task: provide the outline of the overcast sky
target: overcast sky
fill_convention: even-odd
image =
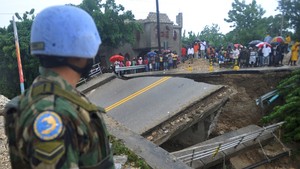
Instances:
[[[160,13],[165,13],[169,16],[170,20],[176,23],[176,16],[179,12],[183,12],[183,30],[190,31],[197,33],[203,30],[206,25],[210,26],[213,24],[219,24],[221,33],[226,33],[230,31],[230,25],[223,20],[228,17],[228,11],[231,10],[231,4],[234,0],[159,0],[159,7]],[[49,6],[63,4],[67,4],[71,3],[77,5],[83,0],[0,0],[1,5],[0,8],[0,27],[7,26],[13,15],[16,12],[22,13],[26,11],[30,11],[31,7],[35,9],[35,14],[42,10],[44,8]],[[149,12],[156,12],[156,0],[114,0],[118,4],[122,4],[125,8],[125,10],[131,10],[135,16],[136,19],[145,19]],[[275,15],[279,13],[279,12],[275,10],[278,5],[277,0],[256,0],[258,4],[262,6],[266,11],[265,16]],[[252,2],[252,0],[245,0],[246,4]]]

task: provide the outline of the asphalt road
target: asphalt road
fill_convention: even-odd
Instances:
[[[103,107],[107,110],[107,114],[136,133],[141,134],[154,127],[177,113],[183,108],[200,99],[208,95],[221,87],[221,86],[212,85],[204,83],[199,83],[189,79],[173,77],[143,77],[127,80],[115,79],[95,89],[87,94],[90,100],[97,105]]]

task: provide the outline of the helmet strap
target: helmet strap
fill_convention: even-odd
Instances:
[[[39,57],[39,58],[41,65],[42,66],[46,68],[52,68],[56,67],[67,66],[74,70],[76,72],[80,74],[82,78],[87,78],[94,63],[94,59],[88,59],[87,64],[82,68],[68,62],[68,58],[58,57],[52,58],[54,57],[40,56]]]
[[[51,68],[65,66],[67,61],[67,59],[62,57],[52,57],[41,55],[42,56],[38,56],[41,66],[47,68]]]
[[[94,59],[88,59],[86,66],[82,68],[79,67],[69,63],[70,62],[66,62],[65,65],[68,66],[75,71],[80,74],[81,74],[81,77],[84,78],[88,78],[90,71],[92,68],[94,63]]]

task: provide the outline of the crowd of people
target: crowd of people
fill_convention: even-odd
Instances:
[[[292,43],[289,36],[285,37],[285,41],[280,42],[271,42],[272,38],[268,35],[264,40],[256,43],[248,44],[248,47],[238,44],[231,44],[226,47],[221,47],[217,48],[211,45],[204,40],[200,40],[196,41],[192,44],[181,48],[181,53],[178,55],[176,51],[166,50],[162,50],[162,54],[158,54],[158,51],[150,51],[142,57],[139,57],[130,59],[130,57],[125,55],[125,60],[115,62],[114,65],[120,67],[127,66],[145,65],[145,70],[136,70],[128,72],[130,73],[135,73],[138,71],[151,71],[168,70],[176,68],[179,63],[183,63],[187,62],[192,65],[194,60],[202,58],[207,60],[211,64],[215,65],[217,64],[221,67],[226,67],[230,68],[234,66],[245,67],[281,66],[285,65],[283,64],[284,56],[292,56],[287,60],[289,60],[288,65],[295,66],[298,60],[299,56],[299,49],[300,43],[297,41]],[[291,55],[285,55],[290,52],[291,52]]]
[[[287,36],[285,41],[279,42],[271,42],[269,38],[271,36],[267,36],[268,38],[263,41],[248,45],[248,47],[238,44],[232,44],[227,46],[227,48],[222,47],[216,48],[208,44],[205,40],[197,41],[193,44],[186,47],[182,47],[181,54],[182,62],[189,60],[189,63],[193,63],[193,59],[197,59],[202,58],[207,59],[213,64],[217,63],[221,66],[232,66],[237,65],[241,67],[251,67],[274,66],[282,66],[284,57],[288,52],[291,52],[291,57],[287,59],[289,60],[288,65],[295,66],[298,60],[299,56],[299,49],[300,43],[297,41],[292,43],[289,36]]]
[[[160,52],[154,51],[150,51],[142,57],[142,56],[137,57],[133,57],[131,60],[130,57],[125,55],[124,60],[125,61],[115,61],[114,64],[115,67],[122,67],[127,66],[125,67],[140,65],[145,65],[145,70],[138,70],[126,71],[131,73],[135,73],[139,71],[147,71],[145,72],[151,71],[168,70],[177,68],[177,66],[180,60],[178,55],[176,51],[166,50],[162,50],[162,54],[157,54]]]

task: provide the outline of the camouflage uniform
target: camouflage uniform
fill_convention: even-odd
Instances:
[[[93,105],[81,94],[77,91],[57,74],[49,70],[41,68],[41,76],[36,78],[32,85],[21,98],[19,104],[19,113],[13,113],[16,111],[8,111],[5,118],[6,122],[6,132],[9,142],[12,167],[18,169],[35,168],[60,169],[70,168],[74,169],[81,168],[87,169],[90,168],[94,169],[103,168],[114,168],[111,150],[110,151],[108,136],[101,114],[104,110]]]

